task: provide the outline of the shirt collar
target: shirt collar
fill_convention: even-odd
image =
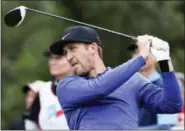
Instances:
[[[153,71],[149,77],[148,79],[152,82],[157,80],[161,78],[159,77],[161,77],[157,71]]]
[[[105,71],[101,72],[103,73],[98,73],[96,77],[100,76],[104,74],[111,69],[110,67],[106,67]],[[86,78],[89,79],[93,79],[95,77],[90,77],[86,75],[85,76],[81,76]]]

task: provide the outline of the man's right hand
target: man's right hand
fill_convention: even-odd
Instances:
[[[137,41],[137,43],[139,54],[144,57],[144,58],[146,61],[150,53],[150,45],[153,38],[153,36],[145,35],[141,35],[143,36],[138,36],[137,39],[136,43]]]

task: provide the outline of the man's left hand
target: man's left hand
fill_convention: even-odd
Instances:
[[[152,43],[151,47],[151,51],[152,55],[156,58],[157,61],[170,60],[170,48],[168,42],[162,40],[156,37],[153,37],[152,41],[151,45]]]

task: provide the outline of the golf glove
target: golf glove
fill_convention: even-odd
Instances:
[[[166,60],[170,60],[170,50],[169,52],[170,48],[168,42],[162,40],[156,37],[155,36],[152,40],[151,47],[151,52],[154,57],[155,57],[158,62],[161,61]]]

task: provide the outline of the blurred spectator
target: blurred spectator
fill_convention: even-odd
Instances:
[[[166,130],[171,129],[172,126],[177,124],[178,122],[178,114],[156,114],[156,113],[143,108],[141,108],[139,112],[139,121],[138,126],[139,124],[139,129],[153,129],[158,130],[156,129]],[[144,67],[140,69],[140,73],[145,77],[149,79],[152,83],[159,85],[162,85],[163,83],[160,75],[157,71],[156,67],[156,63],[155,58],[151,55],[150,55],[148,60],[147,60],[145,65]],[[132,44],[132,45],[128,47],[128,50],[132,51],[132,57],[133,57],[138,54],[137,46],[134,44]]]
[[[61,79],[65,76],[71,73],[71,67],[67,60],[62,56],[57,55],[53,55],[49,50],[45,50],[44,54],[48,59],[49,70],[52,77],[50,81],[46,81],[48,82],[38,80],[34,82],[28,84],[24,86],[26,90],[31,89],[31,90],[36,96],[36,98],[31,106],[28,111],[29,116],[36,122],[39,128],[39,129],[46,130],[57,130],[55,129],[67,130],[69,129],[67,123],[67,122],[62,109],[58,101],[58,99],[56,95],[56,88],[59,81]]]
[[[170,129],[175,130],[184,130],[184,121],[185,123],[184,118],[184,114],[185,116],[184,112],[185,108],[185,103],[181,113],[178,114],[178,121],[177,125],[174,126]],[[185,89],[184,82],[184,74],[180,72],[176,72],[176,77],[177,75],[178,81],[180,86],[183,99],[184,100]]]
[[[8,128],[8,130],[33,130],[38,129],[37,125],[32,118],[30,118],[28,113],[27,110],[23,113],[23,114],[20,119],[13,121]],[[36,95],[33,91],[28,88],[25,88],[23,85],[22,92],[24,93],[25,103],[26,109],[28,109],[32,106],[33,102],[35,99]]]

